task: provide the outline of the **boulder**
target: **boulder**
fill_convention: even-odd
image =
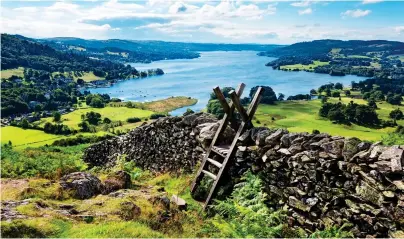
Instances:
[[[181,198],[176,195],[172,195],[171,200],[169,201],[175,205],[176,205],[177,208],[181,210],[186,210],[187,208],[187,204],[185,200]]]
[[[127,189],[131,187],[132,185],[131,177],[130,176],[127,172],[123,171],[116,171],[118,172],[114,172],[108,176],[104,182],[104,189],[103,193],[106,194],[122,189]]]
[[[73,197],[79,199],[87,199],[99,194],[103,191],[103,186],[100,180],[95,176],[89,173],[81,172],[76,172],[63,176],[60,180],[60,184],[63,190],[67,190],[67,191],[71,192]]]
[[[141,214],[141,210],[139,206],[130,201],[124,201],[120,203],[120,208],[119,215],[122,219],[127,221],[135,219]]]

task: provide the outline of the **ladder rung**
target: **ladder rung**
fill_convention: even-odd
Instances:
[[[208,158],[206,158],[210,163],[218,167],[219,168],[223,167],[222,166],[222,164],[212,159]]]
[[[216,180],[217,176],[216,178],[216,175],[212,174],[212,173],[205,170],[202,170],[202,172],[214,180]]]
[[[221,156],[225,158],[227,155],[229,150],[229,146],[214,146],[212,147],[212,151],[213,151]]]

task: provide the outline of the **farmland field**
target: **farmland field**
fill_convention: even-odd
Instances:
[[[295,69],[304,70],[312,71],[314,68],[318,66],[329,65],[329,62],[313,61],[313,64],[305,65],[301,64],[287,65],[281,66],[280,69],[295,70]]]
[[[394,131],[394,128],[388,127],[389,128],[375,129],[353,124],[349,126],[340,124],[335,124],[329,120],[321,117],[318,114],[321,104],[320,100],[313,100],[311,101],[287,101],[281,102],[275,105],[259,105],[256,115],[256,119],[261,123],[258,125],[265,125],[269,127],[286,128],[292,132],[310,132],[315,129],[331,135],[336,135],[350,137],[357,137],[363,140],[377,141],[382,139],[388,133]],[[377,111],[381,119],[387,119],[390,112],[398,107],[396,107],[385,102],[379,102],[378,105],[379,109]],[[352,100],[356,103],[361,104],[367,103],[361,99],[352,99],[343,97],[342,102],[346,104]],[[330,98],[328,102],[337,102],[339,98]],[[404,121],[401,120],[396,122],[403,126]],[[399,107],[403,112],[404,108],[404,105]]]
[[[81,115],[92,111],[101,114],[102,119],[104,118],[108,118],[113,121],[121,121],[125,122],[127,118],[132,117],[137,117],[142,119],[149,118],[154,112],[147,110],[138,109],[134,108],[120,107],[107,107],[103,108],[93,108],[79,109],[68,114],[62,115],[61,121],[66,125],[75,129],[79,129],[78,125],[81,121]],[[42,124],[49,122],[53,122],[53,118],[51,117],[46,118],[42,119]]]
[[[24,77],[24,68],[22,67],[21,67],[14,69],[2,70],[1,73],[1,78],[5,78],[7,79],[11,77],[13,75],[20,77]]]
[[[17,127],[11,126],[1,127],[1,143],[4,144],[8,143],[10,141],[12,142],[13,148],[19,149],[23,149],[27,147],[37,147],[42,146],[48,144],[48,145],[52,144],[56,140],[72,137],[76,137],[79,135],[87,136],[90,135],[95,135],[91,133],[81,133],[76,135],[68,136],[49,134],[39,130],[31,129],[24,129]],[[106,132],[97,132],[96,135],[102,135],[106,134]]]

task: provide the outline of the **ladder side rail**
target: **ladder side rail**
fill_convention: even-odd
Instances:
[[[217,175],[217,179],[214,181],[209,194],[205,202],[204,208],[205,210],[207,206],[210,202],[212,197],[215,192],[217,185],[220,179],[223,172],[226,168],[228,160],[234,155],[234,149],[237,143],[238,139],[244,130],[247,124],[247,122],[242,122],[239,128],[231,145],[228,153],[222,164],[223,165],[220,169]]]
[[[265,90],[261,87],[259,87],[256,92],[252,101],[247,111],[247,115],[248,115],[250,121],[252,119],[258,107],[260,101]]]
[[[229,93],[231,96],[231,98],[233,103],[240,114],[244,122],[247,122],[248,120],[249,119],[245,109],[244,108],[241,104],[239,99],[234,91],[232,91]]]
[[[216,95],[218,100],[222,106],[225,113],[230,114],[232,113],[230,109],[230,107],[225,98],[219,87],[218,86],[213,89],[213,90]]]
[[[264,90],[260,87],[259,87],[255,95],[254,96],[253,100],[249,107],[247,111],[248,119],[250,119],[249,121],[245,122],[243,121],[240,126],[233,141],[231,145],[227,156],[223,162],[222,164],[223,166],[224,167],[220,168],[219,172],[216,176],[217,178],[214,182],[212,186],[209,194],[206,200],[204,205],[204,209],[206,209],[207,205],[209,205],[211,199],[215,192],[217,185],[219,182],[221,178],[221,176],[223,172],[226,168],[228,160],[234,155],[234,150],[237,144],[238,139],[243,132],[245,128],[248,124],[254,115],[260,101],[262,94]]]
[[[212,148],[215,144],[220,135],[224,130],[226,128],[229,121],[231,117],[232,116],[227,113],[225,113],[224,118],[223,116],[222,122],[219,126],[212,141],[210,146],[207,150],[206,154],[199,168],[195,178],[191,185],[191,193],[193,193],[196,189],[196,184],[200,181],[202,174],[202,170],[204,170],[206,163],[207,159],[210,155]],[[237,93],[240,97],[245,89],[245,85],[246,84],[242,83],[238,86],[237,91]],[[229,112],[231,113],[231,115],[234,110],[234,106],[231,102],[229,108]]]

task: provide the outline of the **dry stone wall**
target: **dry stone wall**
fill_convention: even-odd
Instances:
[[[288,211],[290,226],[303,228],[310,232],[327,226],[352,224],[351,229],[355,236],[360,237],[374,236],[381,237],[394,236],[404,229],[404,150],[399,146],[386,147],[378,143],[363,142],[356,138],[333,137],[327,134],[291,133],[283,129],[271,129],[261,127],[250,129],[239,138],[238,146],[229,174],[236,178],[249,169],[258,174],[264,181],[269,200],[268,204],[275,209],[284,209]],[[126,135],[102,142],[91,147],[85,152],[85,160],[93,165],[112,165],[119,154],[126,154],[128,159],[135,161],[139,166],[156,171],[175,171],[179,170],[192,171],[212,138],[219,123],[211,116],[206,114],[195,114],[184,117],[168,117],[138,128]],[[223,141],[230,140],[235,131],[229,129]]]
[[[217,119],[213,115],[198,113],[182,117],[169,117],[161,118],[150,124],[146,124],[131,131],[128,134],[100,142],[90,147],[85,151],[84,160],[91,166],[113,166],[119,157],[125,157],[126,160],[131,160],[135,162],[137,166],[156,172],[179,171],[191,172],[195,167],[197,162],[200,160],[205,147],[209,144],[213,137],[219,124]],[[226,137],[227,141],[235,133],[228,127]]]

